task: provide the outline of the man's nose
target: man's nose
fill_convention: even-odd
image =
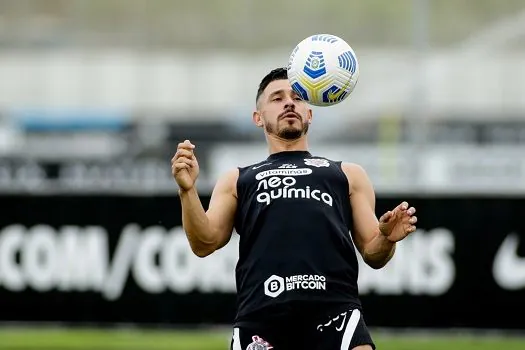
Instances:
[[[287,97],[285,101],[285,109],[295,109],[295,102],[292,97]]]

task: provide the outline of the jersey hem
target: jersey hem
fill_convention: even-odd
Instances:
[[[236,316],[232,326],[237,327],[257,327],[263,325],[268,324],[268,320],[264,319],[278,318],[280,316],[275,316],[276,313],[287,316],[294,313],[293,307],[299,307],[305,302],[309,302],[303,306],[312,307],[314,317],[321,313],[335,313],[350,309],[359,309],[362,313],[362,304],[358,301],[341,301],[322,301],[305,298],[303,299],[297,299],[269,305],[250,310],[249,312],[243,315]]]

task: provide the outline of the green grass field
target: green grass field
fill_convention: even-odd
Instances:
[[[0,350],[7,350],[125,350],[162,350],[166,349],[175,350],[227,350],[229,346],[229,332],[220,331],[147,331],[133,330],[117,331],[45,329],[37,330],[9,329],[0,329]],[[375,335],[378,350],[500,350],[525,350],[525,338],[502,337],[498,338],[467,336],[410,336]]]

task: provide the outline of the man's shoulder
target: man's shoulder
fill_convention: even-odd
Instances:
[[[233,185],[236,183],[239,176],[239,169],[235,168],[233,168],[226,171],[220,175],[217,181],[217,186],[223,186],[228,187]]]
[[[351,162],[341,162],[341,166],[345,172],[354,173],[364,173],[365,171],[365,169],[360,164]]]
[[[369,177],[365,169],[360,165],[356,163],[344,162],[341,164],[341,168],[344,174],[345,174],[351,185],[352,191],[361,186],[369,182]]]

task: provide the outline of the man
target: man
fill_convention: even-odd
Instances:
[[[253,120],[256,125],[264,130],[269,150],[269,157],[259,163],[229,171],[219,179],[213,191],[207,212],[202,206],[194,185],[200,169],[194,153],[195,146],[188,140],[180,144],[172,162],[172,173],[178,184],[183,214],[183,225],[192,250],[198,257],[206,257],[227,244],[234,228],[240,237],[238,263],[236,268],[237,308],[231,350],[259,350],[316,349],[321,350],[376,349],[365,324],[358,295],[358,263],[354,244],[366,263],[376,269],[382,268],[393,256],[397,242],[416,230],[415,209],[404,202],[377,220],[375,213],[375,194],[367,174],[360,166],[311,155],[308,151],[307,135],[312,119],[312,112],[308,104],[293,91],[287,79],[286,69],[278,68],[269,73],[260,83]]]

